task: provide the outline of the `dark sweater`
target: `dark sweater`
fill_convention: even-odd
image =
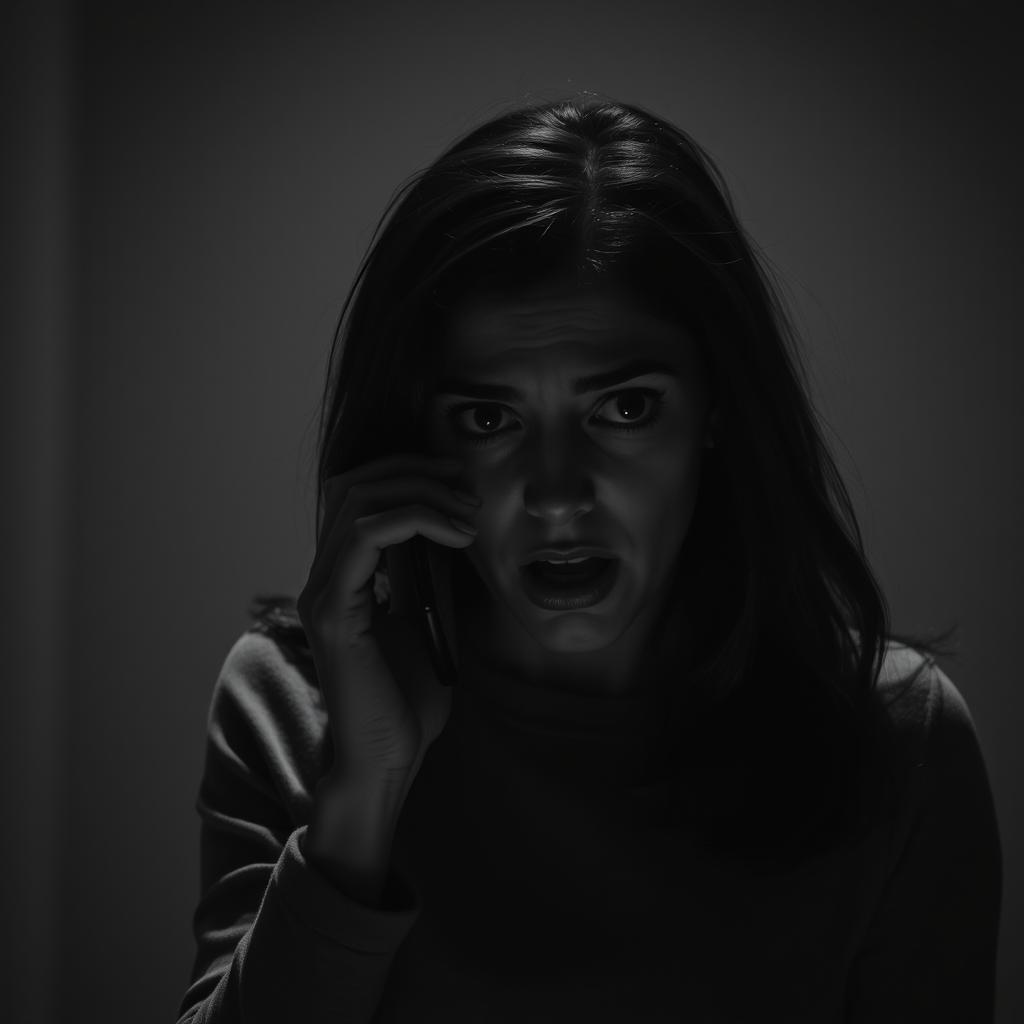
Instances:
[[[1003,866],[993,800],[971,716],[959,691],[933,663],[910,689],[893,685],[922,660],[908,648],[891,646],[878,690],[898,728],[909,781],[897,815],[854,846],[789,872],[764,875],[710,860],[670,824],[666,789],[650,768],[658,711],[650,696],[597,696],[544,690],[494,676],[485,687],[457,686],[449,723],[426,757],[399,817],[385,909],[363,906],[336,888],[302,856],[314,785],[329,765],[325,714],[311,666],[259,633],[246,633],[229,652],[212,696],[205,768],[197,804],[201,820],[201,898],[193,919],[198,952],[178,1024],[337,1022],[343,1024],[655,1021],[732,1022],[991,1022]]]

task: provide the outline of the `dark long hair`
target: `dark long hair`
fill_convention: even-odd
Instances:
[[[709,368],[717,416],[714,441],[702,475],[697,507],[680,559],[677,588],[690,595],[698,646],[686,672],[688,702],[669,718],[678,741],[672,766],[678,805],[714,855],[764,864],[791,863],[858,839],[895,798],[898,781],[888,727],[876,701],[878,674],[891,641],[913,648],[933,659],[956,627],[929,639],[892,633],[887,604],[868,563],[852,504],[820,427],[791,323],[766,262],[738,222],[726,184],[708,154],[687,133],[635,105],[585,97],[536,104],[510,111],[472,130],[398,190],[385,211],[343,307],[329,360],[319,426],[317,528],[322,520],[324,479],[391,452],[417,450],[424,381],[450,307],[468,292],[509,292],[567,276],[583,284],[615,281],[656,312],[677,319],[696,338]],[[292,598],[263,594],[251,606],[255,627],[301,647],[304,639]]]

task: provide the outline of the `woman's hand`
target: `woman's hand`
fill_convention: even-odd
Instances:
[[[467,548],[475,537],[452,524],[452,519],[471,520],[476,507],[463,501],[446,482],[459,472],[459,463],[424,455],[396,455],[370,462],[325,481],[325,510],[314,562],[296,605],[312,652],[331,730],[335,760],[329,777],[336,780],[360,778],[409,786],[427,749],[443,728],[450,710],[451,690],[437,682],[418,624],[389,614],[374,617],[374,576],[386,547],[408,541],[417,534],[452,548]]]

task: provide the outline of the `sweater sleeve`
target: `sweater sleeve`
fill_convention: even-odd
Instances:
[[[893,865],[852,969],[847,992],[847,1024],[990,1022],[994,1019],[995,975],[1002,883],[1002,856],[994,802],[975,728],[965,701],[950,679],[932,662],[921,677],[920,696],[902,724],[920,733],[923,719],[923,742],[913,764],[909,815],[894,850]]]
[[[420,913],[417,898],[408,881],[391,869],[382,908],[368,907],[347,896],[305,859],[303,848],[313,788],[320,775],[326,719],[316,697],[318,692],[269,638],[247,633],[233,647],[216,682],[210,708],[204,768],[196,806],[200,817],[200,898],[192,920],[196,951],[190,984],[179,1009],[178,1024],[279,1024],[289,1021],[365,1024],[374,1018],[394,955]]]

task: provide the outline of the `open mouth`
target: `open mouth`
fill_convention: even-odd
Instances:
[[[613,587],[618,575],[619,560],[597,557],[588,557],[577,561],[565,563],[554,563],[546,561],[534,561],[521,568],[524,587],[529,598],[533,603],[548,610],[565,610],[587,607],[604,599]]]
[[[535,561],[527,564],[524,569],[538,581],[557,587],[569,588],[595,581],[613,560],[596,557],[588,557],[570,562],[554,562],[543,560]]]

